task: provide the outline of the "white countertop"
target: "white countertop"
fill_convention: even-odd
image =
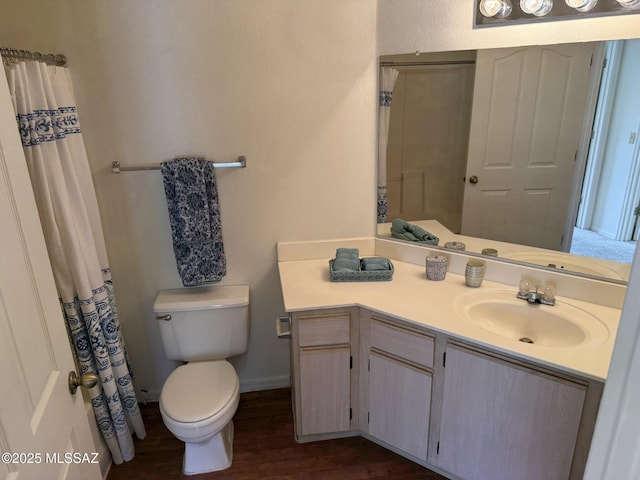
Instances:
[[[353,306],[359,306],[439,332],[451,335],[514,356],[571,373],[601,381],[606,379],[621,311],[616,308],[558,296],[557,303],[565,302],[584,310],[599,318],[609,331],[609,338],[602,343],[590,346],[556,347],[546,347],[514,341],[489,332],[465,319],[455,311],[453,306],[457,296],[472,291],[486,291],[488,295],[490,289],[513,290],[514,298],[518,287],[486,280],[479,289],[469,289],[464,282],[464,276],[448,272],[445,281],[427,281],[424,267],[392,259],[395,270],[393,281],[373,282],[331,282],[329,276],[328,259],[298,260],[280,261],[278,265],[286,312]]]

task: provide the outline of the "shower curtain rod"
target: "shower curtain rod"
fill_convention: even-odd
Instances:
[[[388,66],[392,67],[396,66],[400,67],[407,66],[433,66],[456,65],[470,65],[475,64],[475,60],[461,60],[457,61],[434,61],[412,62],[396,62],[390,61],[384,62],[380,62],[380,66]]]
[[[17,49],[2,47],[0,47],[0,54],[2,58],[13,59],[42,61],[50,65],[66,67],[66,57],[61,54],[43,54],[39,52],[33,52],[26,50]]]

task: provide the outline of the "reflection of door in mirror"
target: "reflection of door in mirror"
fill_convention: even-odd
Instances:
[[[391,65],[400,72],[394,88],[389,124],[387,160],[388,219],[401,218],[407,220],[436,218],[452,232],[459,233],[462,216],[462,205],[467,154],[467,143],[472,104],[475,52],[451,52],[447,54],[397,55],[382,58],[382,65]]]
[[[466,184],[461,232],[467,235],[558,250],[562,249],[569,215],[578,155],[583,129],[591,76],[600,72],[599,68],[590,64],[595,44],[584,43],[479,51],[477,60],[472,121],[470,131],[467,177],[477,176],[478,182]]]

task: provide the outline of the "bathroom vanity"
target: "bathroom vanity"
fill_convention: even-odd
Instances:
[[[562,297],[563,290],[571,290],[564,279],[539,278],[543,282],[555,281],[558,286],[558,304],[571,306],[596,318],[601,329],[595,332],[587,325],[583,339],[559,333],[556,344],[526,344],[497,333],[466,319],[459,306],[470,293],[490,300],[512,290],[514,299],[518,286],[487,279],[479,289],[466,288],[463,276],[451,270],[443,282],[426,281],[424,266],[392,258],[396,270],[392,282],[335,283],[329,282],[326,258],[298,259],[279,244],[281,285],[291,326],[291,358],[296,440],[302,442],[356,435],[363,436],[452,479],[578,479],[582,477],[619,318],[620,308]],[[499,272],[501,266],[495,266],[496,275],[508,280],[510,275],[531,275],[530,271]],[[385,247],[377,239],[372,254]],[[530,306],[523,302],[523,308],[556,308],[549,306]],[[494,265],[487,265],[488,276]]]

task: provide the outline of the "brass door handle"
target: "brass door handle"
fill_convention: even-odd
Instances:
[[[479,183],[478,182],[478,177],[474,175],[469,177],[469,182],[473,184]]]
[[[80,376],[77,375],[75,371],[70,371],[68,378],[68,384],[69,390],[71,394],[75,394],[79,386],[86,388],[90,388],[96,385],[98,380],[98,376],[94,373],[88,372]]]

